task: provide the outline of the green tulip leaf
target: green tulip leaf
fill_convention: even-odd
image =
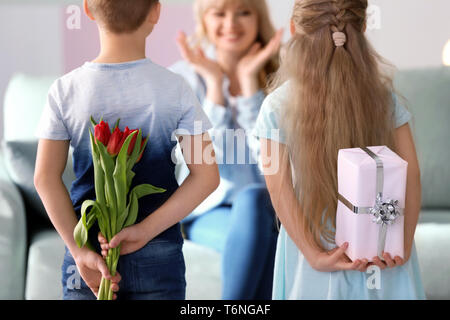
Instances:
[[[129,212],[124,225],[123,228],[126,228],[132,225],[134,225],[137,219],[138,213],[138,200],[135,194],[136,193],[131,192],[130,195],[130,203],[129,203],[127,211]]]
[[[135,173],[131,170],[127,170],[127,194],[128,194],[132,183],[132,179],[135,177]]]
[[[92,116],[90,118],[91,123],[94,127],[98,125],[97,124]]]
[[[135,187],[130,193],[130,200],[127,219],[125,223],[124,228],[132,225],[136,223],[138,212],[138,200],[143,197],[153,194],[162,193],[166,192],[167,190],[160,188],[155,187],[149,184],[143,184]]]
[[[85,245],[88,239],[88,232],[84,225],[83,221],[83,217],[82,219],[80,219],[74,230],[74,239],[78,247],[81,248]]]
[[[102,235],[106,237],[109,242],[112,238],[109,231],[108,225],[105,221],[105,219],[103,215],[101,214],[99,214],[97,218],[98,225],[101,233],[102,233]]]
[[[99,208],[96,202],[91,200],[86,200],[88,201],[83,202],[81,210],[81,218],[78,223],[74,230],[74,238],[79,248],[82,248],[86,243],[88,239],[88,232],[95,222],[97,217],[96,212]],[[93,207],[88,218],[87,208]]]
[[[89,208],[93,206],[93,208],[90,213],[89,216],[96,216],[98,210],[100,212],[100,208],[97,202],[92,200],[87,200],[83,202],[81,209],[82,219],[84,227],[88,230],[92,227],[92,221],[90,217],[88,219],[87,215],[89,215],[86,213]]]
[[[91,211],[89,215],[88,216],[86,226],[87,224],[87,230],[89,231],[95,223],[97,220],[97,209],[95,206]]]
[[[99,149],[95,142],[95,138],[90,130],[90,136],[92,152],[92,157],[94,168],[94,179],[97,202],[101,203],[106,203],[105,192],[105,181],[103,167],[102,169],[99,153]]]
[[[116,122],[113,128],[111,130],[113,134],[115,130],[115,129],[119,127],[120,121],[122,119],[119,118]]]
[[[104,172],[104,190],[105,194],[106,202],[109,206],[109,210],[107,211],[109,214],[108,221],[110,226],[111,236],[114,236],[117,232],[116,228],[117,216],[117,202],[115,189],[113,175],[115,168],[115,161],[113,157],[108,153],[106,147],[101,143],[97,144],[99,150],[101,166]],[[102,201],[99,202],[103,203]]]
[[[97,148],[99,152],[100,160],[102,165],[103,171],[104,171],[106,175],[112,175],[115,166],[113,157],[108,154],[107,149],[100,141],[97,145]]]
[[[153,194],[163,193],[167,191],[167,190],[160,188],[154,186],[149,184],[144,184],[137,186],[133,189],[132,193],[133,191],[136,195],[138,199]]]
[[[138,134],[134,148],[128,160],[127,165],[127,170],[131,170],[132,168],[135,164],[139,156],[140,152],[140,148],[142,141],[142,130],[140,130],[139,129]]]
[[[141,156],[143,153],[148,143],[149,139],[149,137],[147,137],[144,141],[144,142],[141,149],[139,156]]]
[[[90,135],[90,139],[92,152],[93,158],[98,158],[99,154],[99,152],[97,146],[95,142],[95,138],[94,135],[90,129],[89,131]]]
[[[130,206],[127,206],[127,207],[123,212],[119,213],[117,226],[119,227],[117,228],[123,228],[125,222],[129,215]]]
[[[116,217],[118,222],[117,227],[121,225],[118,221],[122,220],[118,217],[125,212],[127,205],[126,206],[127,188],[127,165],[128,149],[131,142],[136,133],[134,132],[128,136],[123,145],[116,159],[116,164],[115,169],[113,174],[114,186],[116,196],[117,204],[117,210],[118,216]]]

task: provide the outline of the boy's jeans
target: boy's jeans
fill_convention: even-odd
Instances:
[[[182,249],[183,244],[171,241],[155,239],[139,250],[131,254],[122,256],[119,258],[118,271],[123,279],[119,284],[120,289],[117,295],[117,300],[184,300],[186,291],[185,270],[185,264]],[[63,300],[96,300],[95,296],[80,276],[76,266],[75,262],[67,247],[62,269]]]

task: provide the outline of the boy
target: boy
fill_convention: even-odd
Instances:
[[[97,58],[57,80],[50,89],[48,99],[37,133],[40,139],[36,164],[35,185],[53,224],[66,244],[66,252],[62,268],[63,276],[63,299],[94,299],[98,292],[101,276],[113,280],[112,290],[117,292],[121,280],[120,293],[113,298],[130,299],[185,299],[185,269],[182,247],[183,240],[178,222],[186,216],[217,188],[219,182],[218,165],[201,163],[189,166],[191,176],[179,187],[174,176],[175,165],[171,160],[171,154],[177,143],[171,139],[173,133],[183,130],[187,135],[176,135],[191,152],[200,152],[189,147],[189,142],[199,139],[203,148],[211,148],[207,131],[211,125],[188,86],[182,79],[145,58],[145,47],[146,39],[159,19],[161,4],[156,0],[84,0],[84,9],[89,18],[97,22],[101,41],[101,50]],[[102,116],[104,121],[113,123],[119,118],[124,126],[142,129],[143,135],[149,137],[149,142],[142,160],[135,167],[136,176],[132,185],[147,183],[166,189],[166,193],[145,197],[140,202],[138,219],[136,225],[126,228],[111,240],[110,247],[122,246],[117,275],[112,278],[102,257],[97,253],[86,248],[78,248],[73,238],[73,231],[80,216],[81,205],[84,200],[95,199],[93,168],[89,138],[90,118],[91,114],[98,121]],[[61,178],[67,159],[69,146],[73,146],[73,159],[76,178],[68,195]],[[72,288],[68,283],[67,267],[76,264],[82,278],[81,288]],[[194,133],[194,122],[202,123],[202,131]],[[100,247],[97,239],[89,239],[99,253]]]

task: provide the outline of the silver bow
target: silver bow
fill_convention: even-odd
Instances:
[[[395,221],[401,214],[401,210],[399,206],[399,201],[397,200],[388,199],[384,202],[381,194],[378,194],[376,200],[375,206],[370,209],[370,213],[374,216],[373,222],[379,224],[383,224],[392,225]]]

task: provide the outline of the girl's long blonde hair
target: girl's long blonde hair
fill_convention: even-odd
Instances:
[[[258,17],[258,36],[256,40],[257,42],[261,43],[262,47],[266,46],[275,34],[276,30],[271,20],[266,0],[195,0],[194,5],[194,13],[196,25],[194,36],[191,38],[193,46],[201,46],[206,43],[208,43],[208,39],[206,29],[204,22],[204,16],[207,10],[211,8],[214,5],[221,7],[233,2],[238,2],[255,11]],[[260,72],[259,77],[261,88],[266,89],[268,83],[267,79],[277,71],[279,66],[279,57],[275,56],[267,63],[264,69]]]
[[[340,149],[380,145],[387,145],[394,151],[393,90],[392,79],[383,74],[380,67],[386,64],[370,45],[365,37],[367,0],[296,0],[292,20],[295,27],[295,33],[286,47],[281,68],[273,83],[274,88],[289,80],[290,93],[287,105],[282,107],[281,124],[287,138],[287,150],[293,169],[294,188],[303,213],[295,215],[299,226],[301,215],[304,229],[297,228],[297,232],[308,232],[313,235],[314,243],[324,249],[323,240],[333,244],[337,203],[337,156]],[[332,34],[339,31],[345,33],[347,40],[343,47],[336,46]]]

